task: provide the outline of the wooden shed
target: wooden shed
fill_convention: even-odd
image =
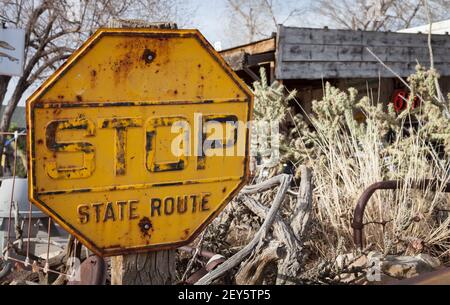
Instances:
[[[323,97],[323,85],[326,80],[337,87],[344,89],[350,87],[357,88],[360,94],[369,95],[375,101],[387,104],[393,100],[396,94],[405,89],[403,85],[393,73],[380,64],[379,59],[392,69],[398,76],[405,78],[414,73],[417,62],[428,67],[430,63],[430,59],[427,34],[365,31],[287,27],[280,25],[276,34],[267,39],[221,51],[222,55],[235,71],[249,84],[258,78],[259,72],[259,67],[264,66],[269,73],[271,80],[279,80],[289,89],[296,88],[299,92],[298,99],[306,111],[310,111],[311,101]],[[450,91],[450,35],[439,35],[435,34],[430,37],[433,50],[435,67],[441,75],[441,87],[444,94]]]

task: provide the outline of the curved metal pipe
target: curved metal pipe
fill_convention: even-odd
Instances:
[[[363,221],[364,213],[366,206],[369,200],[376,190],[394,190],[403,187],[405,182],[401,180],[389,180],[375,183],[371,185],[367,188],[365,190],[359,198],[356,205],[354,212],[353,220],[351,226],[353,229],[353,237],[355,245],[359,248],[363,248],[363,229],[364,225]],[[450,192],[450,183],[447,183],[441,190],[439,181],[434,179],[423,179],[411,183],[410,188],[415,189],[424,189],[428,188],[433,191],[438,190],[444,192]]]
[[[216,255],[215,253],[205,250],[201,250],[199,253],[199,255],[204,257],[210,259]],[[188,246],[183,246],[178,248],[178,249],[189,253],[193,256],[196,251],[196,249],[192,247]]]

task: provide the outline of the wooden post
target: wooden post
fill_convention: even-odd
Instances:
[[[175,267],[175,250],[161,250],[163,251],[158,251],[134,254],[112,257],[111,262],[111,285],[169,285],[174,283],[176,278]]]
[[[176,250],[165,250],[161,251],[157,251],[111,257],[111,285],[169,285],[174,283],[176,278],[175,265],[175,260]],[[138,20],[133,20],[111,19],[108,25],[115,28],[156,28],[177,29],[177,24],[166,22],[158,23],[154,23]]]

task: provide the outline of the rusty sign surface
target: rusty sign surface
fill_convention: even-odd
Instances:
[[[190,242],[220,211],[245,182],[248,174],[249,132],[245,125],[250,121],[253,99],[251,92],[226,64],[197,30],[115,29],[100,29],[81,46],[27,101],[29,165],[29,194],[31,201],[51,216],[61,225],[99,255],[116,255],[138,251],[176,247]]]

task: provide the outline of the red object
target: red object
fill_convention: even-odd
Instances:
[[[407,108],[407,101],[409,98],[409,96],[405,90],[402,89],[394,91],[392,102],[394,106],[394,110],[397,112],[400,112]],[[416,109],[415,108],[420,106],[420,101],[416,95],[413,100],[413,101],[412,109]]]
[[[412,110],[413,109],[414,109],[418,107],[420,107],[420,100],[416,95],[413,100]]]
[[[408,103],[404,100],[407,99],[406,94],[407,93],[403,90],[396,90],[394,93],[394,97],[392,101],[394,108],[396,112],[400,112],[404,110],[406,108],[407,104]]]

